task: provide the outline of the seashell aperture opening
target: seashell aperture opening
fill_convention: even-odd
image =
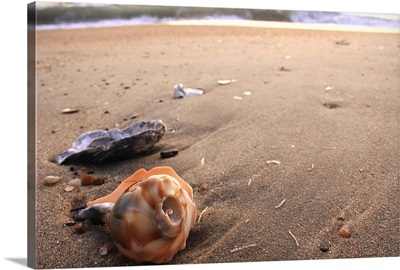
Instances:
[[[164,263],[170,261],[177,252],[185,248],[188,235],[196,220],[196,207],[192,200],[193,196],[192,190],[190,186],[180,178],[177,181],[175,172],[171,169],[173,176],[166,174],[160,174],[152,175],[130,186],[116,201],[110,216],[109,223],[111,234],[117,247],[122,254],[138,262],[143,262]]]

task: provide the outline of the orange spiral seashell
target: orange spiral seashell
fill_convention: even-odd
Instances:
[[[101,203],[115,203],[108,218],[111,234],[119,251],[126,256],[138,262],[164,263],[170,261],[177,252],[185,248],[188,235],[196,220],[196,207],[193,201],[193,195],[192,188],[169,167],[158,167],[148,171],[141,169],[124,181],[120,185],[113,193],[89,203],[88,207]]]

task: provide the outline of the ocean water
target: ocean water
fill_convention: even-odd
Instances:
[[[372,14],[333,12],[309,11],[269,10],[251,9],[223,8],[187,7],[159,6],[129,5],[79,3],[37,2],[36,10],[28,10],[31,14],[36,11],[36,22],[28,21],[29,26],[36,25],[36,30],[79,28],[98,27],[106,27],[136,25],[196,20],[209,21],[252,21],[275,22],[288,22],[310,24],[343,25],[348,26],[359,26],[375,28],[399,29],[400,23],[400,16],[395,14]]]

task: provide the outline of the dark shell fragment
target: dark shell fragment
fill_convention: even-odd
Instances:
[[[170,151],[166,152],[160,152],[161,159],[162,158],[170,158],[176,156],[178,153],[178,151]]]
[[[72,164],[76,163],[91,164],[95,164],[124,159],[131,158],[138,154],[145,152],[152,147],[161,139],[165,132],[166,128],[161,120],[152,120],[147,122],[142,121],[133,123],[132,125],[124,129],[97,130],[81,134],[73,144],[71,148],[57,156],[54,160],[59,164]]]

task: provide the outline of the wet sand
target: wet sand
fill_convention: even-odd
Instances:
[[[386,33],[365,33],[243,27],[150,25],[109,28],[38,31],[37,36],[37,154],[36,212],[37,268],[74,268],[137,265],[114,249],[104,256],[99,254],[99,248],[113,241],[104,226],[87,226],[83,234],[76,233],[76,226],[65,226],[71,222],[71,202],[82,194],[87,201],[108,194],[124,179],[140,168],[150,169],[157,166],[170,166],[193,187],[198,214],[207,208],[190,233],[186,248],[177,254],[170,264],[183,264],[382,257],[399,257],[399,170],[398,35]],[[167,125],[167,132],[158,144],[148,154],[132,159],[99,166],[61,166],[51,162],[52,158],[71,147],[72,142],[83,132],[114,127],[123,128],[133,121],[160,119]],[[77,187],[69,192],[64,191],[67,182],[89,171],[108,180],[100,186]],[[173,100],[173,86],[178,83],[204,89],[205,95]],[[61,180],[53,185],[43,185],[43,179],[49,175],[61,176]],[[179,150],[178,156],[160,160],[160,151]],[[340,237],[337,232],[342,227],[350,232],[350,238]],[[64,108],[80,109],[76,114],[61,114]],[[217,80],[236,79],[228,85],[219,85]]]

